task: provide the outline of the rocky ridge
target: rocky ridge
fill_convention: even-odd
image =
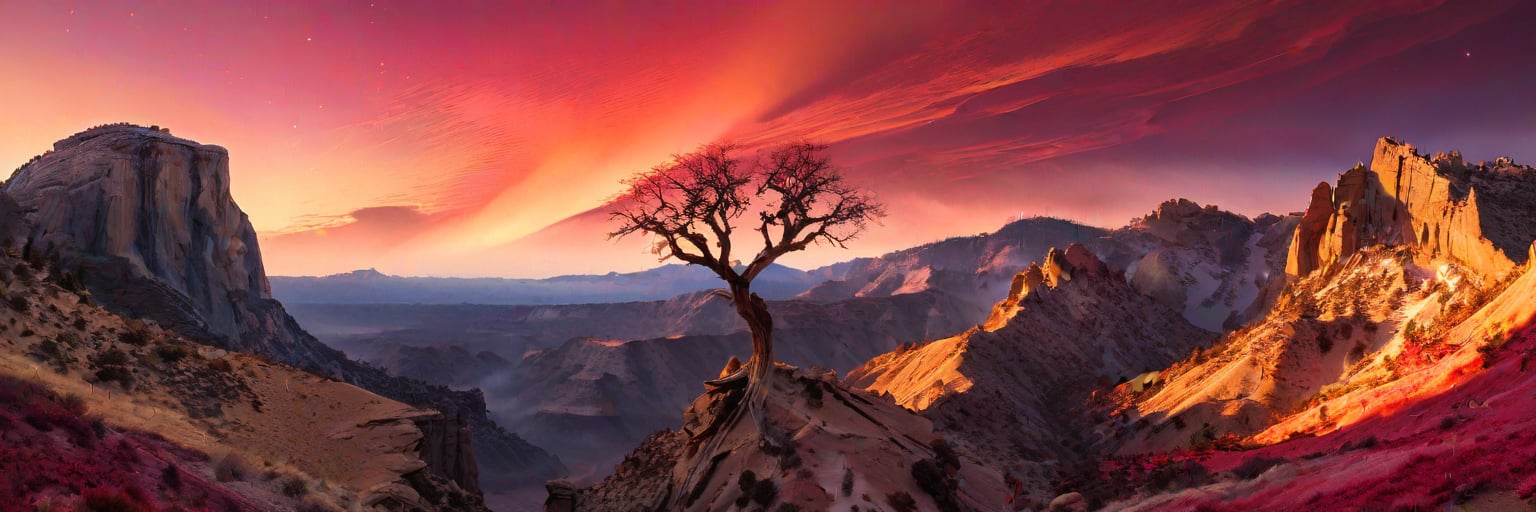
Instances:
[[[875,297],[917,292],[932,289],[942,290],[963,299],[979,313],[1005,296],[1010,278],[1027,265],[1030,258],[1050,247],[1063,247],[1071,243],[1083,242],[1105,235],[1105,230],[1059,219],[1041,217],[1025,219],[1007,224],[995,232],[949,239],[887,254],[877,258],[860,258],[809,271],[813,275],[827,280],[799,296],[804,299],[824,302],[857,297]]]
[[[1212,332],[1229,331],[1260,317],[1273,301],[1284,283],[1283,270],[1291,235],[1300,215],[1261,215],[1253,219],[1184,199],[1165,201],[1153,212],[1086,244],[1112,268],[1124,270],[1130,282],[1138,291],[1182,312],[1191,323]]]
[[[1038,500],[1046,496],[1056,465],[1084,458],[1088,441],[1072,419],[1081,415],[1069,409],[1086,401],[1094,388],[1162,367],[1211,342],[1215,336],[1188,323],[1179,312],[1143,295],[1082,245],[1073,244],[1065,250],[1054,249],[1014,278],[1010,296],[995,306],[986,324],[957,336],[925,344],[912,344],[875,358],[847,375],[845,385],[890,397],[895,403],[921,413],[981,457],[1021,476]]]
[[[1529,508],[1533,490],[1523,431],[1529,424],[1522,391],[1536,384],[1526,369],[1534,338],[1530,259],[1536,255],[1536,222],[1530,207],[1536,200],[1536,172],[1503,159],[1468,166],[1456,152],[1421,157],[1413,147],[1389,138],[1378,141],[1370,167],[1358,166],[1341,174],[1337,184],[1319,186],[1292,238],[1284,290],[1263,318],[1228,335],[1222,342],[1164,370],[1127,383],[1102,399],[1112,416],[1096,430],[1104,446],[1118,447],[1120,459],[1107,459],[1095,484],[1076,481],[1071,485],[1113,509],[1238,508],[1259,510],[1342,509],[1389,505],[1400,509],[1461,506],[1492,509]],[[1171,488],[1126,488],[1125,460],[1157,463],[1185,483]]]
[[[1340,175],[1336,185],[1318,184],[1303,220],[1295,232],[1286,272],[1297,277],[1340,264],[1365,247],[1376,245],[1416,245],[1416,256],[1424,260],[1445,259],[1457,261],[1484,275],[1497,279],[1525,260],[1525,243],[1536,237],[1536,206],[1528,200],[1536,195],[1536,171],[1503,158],[1469,166],[1458,152],[1420,155],[1414,146],[1386,137],[1376,143],[1370,166],[1359,165]]]
[[[1461,321],[1506,287],[1536,236],[1536,212],[1530,212],[1536,196],[1536,172],[1503,159],[1492,164],[1466,165],[1459,153],[1441,153],[1432,158],[1421,156],[1412,146],[1384,137],[1375,146],[1371,167],[1357,166],[1340,175],[1337,185],[1322,184],[1314,190],[1309,207],[1294,231],[1286,265],[1289,281],[1274,307],[1258,322],[1230,333],[1220,346],[1163,371],[1150,389],[1131,393],[1132,404],[1108,435],[1129,439],[1121,450],[1129,452],[1190,446],[1189,434],[1156,428],[1168,422],[1210,426],[1215,435],[1252,435],[1343,390],[1383,384],[1398,372],[1425,361],[1423,342]],[[1529,221],[1494,228],[1480,218],[1515,219],[1530,213]],[[1154,427],[1133,433],[1127,427],[1137,422]],[[1411,352],[1410,362],[1401,359],[1405,350]],[[1507,248],[1519,244],[1519,255]]]
[[[742,390],[715,388],[699,396],[685,412],[682,430],[661,432],[650,437],[620,463],[615,474],[594,485],[571,493],[565,484],[551,484],[552,496],[566,500],[552,499],[546,510],[604,511],[609,510],[721,510],[752,507],[770,510],[1002,510],[1010,508],[1014,497],[1009,480],[960,447],[950,446],[927,419],[871,394],[842,387],[828,374],[819,375],[782,365],[773,374],[766,414],[769,432],[758,432],[752,421],[724,422],[739,404]]]

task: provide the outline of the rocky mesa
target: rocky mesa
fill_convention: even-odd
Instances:
[[[477,391],[457,392],[413,380],[391,377],[383,371],[354,362],[310,336],[271,297],[254,230],[231,196],[227,150],[175,137],[161,129],[118,123],[89,129],[56,143],[54,149],[20,168],[1,190],[14,199],[24,216],[22,252],[29,258],[55,262],[62,276],[79,283],[106,309],[127,318],[143,318],[203,345],[263,355],[322,376],[339,379],[413,406],[435,409],[443,414],[416,416],[417,427],[427,433],[427,464],[441,476],[477,492],[482,477],[504,480],[541,480],[564,472],[558,460],[492,423],[486,415],[483,396]],[[490,469],[477,475],[474,460]]]

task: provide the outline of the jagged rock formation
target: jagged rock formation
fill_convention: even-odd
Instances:
[[[844,388],[828,375],[815,375],[781,365],[774,373],[767,404],[768,434],[758,432],[752,421],[721,423],[740,403],[741,389],[713,389],[698,397],[686,411],[683,431],[665,431],[651,436],[620,463],[612,476],[578,492],[575,509],[584,511],[673,510],[696,511],[759,508],[767,510],[815,510],[884,509],[929,510],[1008,510],[1015,498],[1004,477],[965,450],[950,446],[926,419],[867,392]],[[768,445],[765,435],[778,440]]]
[[[830,301],[856,297],[874,297],[916,292],[931,289],[943,290],[968,301],[979,312],[1004,297],[1011,277],[1029,264],[1029,259],[1049,248],[1087,241],[1105,235],[1105,230],[1055,218],[1030,218],[1007,224],[994,233],[955,238],[894,252],[877,258],[860,258],[809,271],[809,273],[827,280],[801,295],[805,300]],[[982,320],[974,316],[972,323]]]
[[[844,382],[849,386],[891,396],[899,404],[924,414],[985,458],[1026,477],[1040,499],[1051,473],[1048,462],[1078,460],[1087,454],[1076,411],[1094,388],[1161,367],[1210,342],[1215,336],[1186,322],[1180,313],[1140,293],[1083,246],[1074,244],[1064,251],[1052,249],[1041,264],[1031,266],[1015,278],[1014,293],[995,307],[985,325],[954,337],[918,346],[907,346],[875,358],[849,374]]]
[[[1387,137],[1377,142],[1369,168],[1359,165],[1340,175],[1337,186],[1318,185],[1300,228],[1295,233],[1286,273],[1301,276],[1339,264],[1363,248],[1375,245],[1418,245],[1415,255],[1429,259],[1443,258],[1458,261],[1487,276],[1500,277],[1525,260],[1525,242],[1536,237],[1536,206],[1528,200],[1536,195],[1536,171],[1501,158],[1492,163],[1466,164],[1458,152],[1438,153],[1433,158],[1420,155],[1414,147]]]
[[[1466,165],[1458,153],[1421,157],[1412,146],[1387,138],[1377,141],[1371,167],[1357,166],[1340,175],[1337,186],[1319,185],[1294,232],[1286,266],[1291,282],[1262,320],[1230,334],[1220,347],[1168,368],[1145,390],[1123,390],[1121,415],[1102,432],[1126,453],[1190,446],[1192,434],[1162,427],[1167,424],[1209,425],[1215,434],[1254,435],[1274,423],[1345,389],[1377,385],[1403,364],[1396,360],[1404,350],[1418,354],[1417,344],[1404,339],[1420,339],[1467,315],[1504,286],[1517,261],[1526,261],[1536,229],[1536,172],[1501,159],[1493,164]],[[1512,225],[1488,223],[1492,217]]]
[[[19,169],[3,188],[26,212],[27,250],[33,257],[51,259],[82,282],[105,308],[131,318],[147,318],[199,343],[264,355],[318,374],[343,379],[390,398],[445,412],[444,427],[430,429],[434,434],[458,432],[466,423],[474,431],[476,456],[493,473],[524,480],[548,478],[563,470],[556,459],[496,426],[485,414],[483,397],[477,392],[454,392],[415,381],[394,378],[377,369],[357,364],[306,333],[270,295],[253,228],[230,194],[227,150],[174,137],[162,130],[123,124],[92,128],[56,143],[53,150]],[[442,448],[428,465],[466,488],[478,488],[474,472],[464,469],[468,455],[449,453],[467,446],[458,440],[432,439],[427,444]]]
[[[1536,374],[1528,365],[1536,346],[1536,277],[1528,263],[1515,267],[1505,279],[1479,287],[1472,269],[1431,273],[1428,287],[1407,293],[1401,305],[1391,306],[1404,321],[1381,322],[1368,340],[1380,340],[1380,346],[1369,348],[1312,398],[1262,426],[1260,431],[1237,438],[1243,451],[1199,453],[1201,471],[1186,474],[1234,475],[1189,479],[1191,489],[1175,492],[1122,491],[1108,509],[1139,510],[1193,509],[1290,510],[1344,510],[1388,507],[1402,509],[1453,507],[1492,510],[1524,510],[1532,507],[1536,446],[1530,407],[1536,407]],[[1413,271],[1416,247],[1366,247],[1339,268],[1337,274],[1377,274],[1383,263],[1397,260]],[[1283,370],[1277,382],[1336,367],[1327,357],[1308,366]],[[1351,277],[1326,278],[1316,271],[1299,283],[1333,280],[1329,287],[1344,288]],[[1204,436],[1201,428],[1185,435]],[[1318,290],[1303,286],[1305,295]]]
[[[1209,331],[1218,332],[1233,329],[1261,316],[1280,290],[1287,248],[1298,216],[1281,217],[1267,214],[1253,219],[1183,199],[1165,201],[1152,213],[1086,244],[1112,268],[1124,269],[1131,284],[1139,291],[1183,312],[1188,321]]]
[[[1536,276],[1529,271],[1536,241],[1536,173],[1506,160],[1468,166],[1456,152],[1425,158],[1408,145],[1384,138],[1377,144],[1370,167],[1358,166],[1342,174],[1337,185],[1320,184],[1294,234],[1287,267],[1289,282],[1266,317],[1234,332],[1214,348],[1118,388],[1104,399],[1113,415],[1097,429],[1106,446],[1118,447],[1122,456],[1152,453],[1199,458],[1200,471],[1232,471],[1236,480],[1194,478],[1193,489],[1179,494],[1125,488],[1123,474],[1081,488],[1104,500],[1104,488],[1121,487],[1110,508],[1140,510],[1217,508],[1265,510],[1346,509],[1387,505],[1403,509],[1463,505],[1469,508],[1528,509],[1531,486],[1528,441],[1530,390],[1536,383],[1525,364],[1536,347]],[[1189,449],[1243,449],[1239,452],[1180,452]]]

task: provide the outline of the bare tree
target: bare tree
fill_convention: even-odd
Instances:
[[[822,242],[840,247],[863,232],[869,222],[884,215],[883,208],[866,193],[848,186],[837,168],[831,164],[824,145],[801,142],[778,146],[745,163],[731,155],[737,148],[727,144],[706,145],[694,153],[675,156],[672,162],[633,176],[624,182],[627,187],[611,216],[622,224],[608,236],[618,238],[637,233],[655,237],[653,250],[665,260],[671,258],[710,269],[726,283],[726,294],[751,331],[753,351],[750,359],[733,378],[749,378],[749,398],[773,368],[772,318],[763,300],[750,290],[751,282],[781,256]],[[738,263],[736,242],[757,250],[744,266]],[[740,235],[753,241],[731,239],[740,230],[750,230]]]

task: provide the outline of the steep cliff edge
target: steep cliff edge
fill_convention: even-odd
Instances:
[[[231,196],[227,150],[174,137],[164,130],[121,124],[92,128],[56,143],[55,148],[19,169],[3,187],[25,213],[27,254],[54,261],[85,285],[101,305],[128,318],[147,318],[199,343],[264,355],[320,375],[340,379],[409,405],[442,410],[441,425],[421,425],[430,434],[448,436],[468,425],[475,439],[427,439],[424,444],[440,448],[427,453],[432,470],[468,489],[480,488],[471,461],[478,459],[490,477],[512,480],[541,480],[564,472],[557,459],[495,425],[486,415],[483,397],[477,392],[457,392],[416,381],[391,377],[380,370],[354,362],[310,336],[271,297],[254,230]]]
[[[1294,235],[1286,272],[1299,277],[1343,262],[1365,247],[1376,245],[1416,245],[1419,259],[1455,259],[1482,275],[1499,278],[1525,260],[1525,243],[1536,236],[1536,204],[1529,200],[1536,195],[1536,172],[1527,166],[1517,166],[1506,158],[1469,166],[1458,152],[1422,155],[1411,145],[1383,137],[1376,144],[1370,166],[1357,166],[1340,175],[1336,185],[1320,184],[1314,191],[1310,205]]]

